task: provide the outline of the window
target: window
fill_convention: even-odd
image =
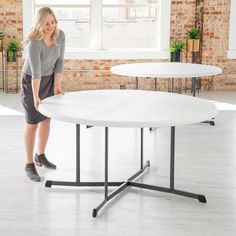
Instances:
[[[156,48],[156,43],[158,39],[157,34],[158,36],[157,28],[158,30],[159,12],[159,0],[103,0],[102,11],[102,48]],[[110,39],[112,34],[112,40]]]
[[[24,0],[24,37],[26,33],[25,29],[28,29],[32,23],[33,17],[36,11],[43,6],[50,6],[54,11],[58,19],[59,27],[66,33],[66,58],[70,58],[74,59],[79,58],[89,59],[106,58],[136,59],[147,58],[168,58],[170,23],[170,4],[171,0],[79,0],[67,0],[66,2],[59,0],[51,0],[49,5],[47,0],[38,0],[32,1],[28,0]]]
[[[53,10],[58,20],[58,24],[61,29],[65,32],[66,36],[66,40],[67,48],[89,48],[90,30],[90,0],[67,0],[65,5],[63,2],[65,1],[57,0],[50,0],[50,6]],[[48,1],[46,0],[35,0],[35,13],[40,8],[44,6],[49,6]]]

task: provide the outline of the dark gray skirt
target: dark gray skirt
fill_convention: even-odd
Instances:
[[[48,118],[49,117],[47,117],[43,115],[35,109],[34,104],[32,88],[32,76],[27,74],[22,73],[21,96],[21,101],[25,111],[25,119],[27,123],[32,124],[37,124]],[[40,81],[39,96],[41,100],[54,95],[54,74],[53,74],[49,76],[42,76]]]

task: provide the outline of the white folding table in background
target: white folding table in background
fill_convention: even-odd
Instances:
[[[155,78],[155,89],[156,91],[157,78],[166,78],[170,79],[177,78],[193,78],[193,96],[195,96],[196,88],[196,78],[201,77],[208,76],[212,76],[221,74],[222,72],[221,68],[215,66],[200,64],[185,63],[173,62],[148,62],[144,63],[123,64],[111,67],[111,73],[123,76],[136,77],[136,89],[138,89],[138,78]]]
[[[46,116],[56,119],[76,124],[76,180],[73,182],[48,180],[45,185],[47,188],[53,185],[64,186],[75,186],[79,187],[90,186],[104,186],[105,190],[105,194],[104,201],[97,207],[93,209],[92,217],[96,217],[99,210],[110,200],[128,186],[136,187],[175,194],[197,199],[201,202],[206,203],[206,199],[204,195],[187,192],[181,190],[175,189],[174,184],[175,134],[175,126],[194,124],[216,116],[217,112],[217,108],[212,102],[194,97],[172,93],[137,90],[95,90],[87,91],[73,92],[47,98],[39,106],[39,111]],[[108,178],[109,134],[109,127],[141,128],[140,169],[129,178],[118,182],[110,182]],[[143,143],[144,136],[143,129],[151,127],[171,127],[170,156],[170,187],[162,187],[135,182],[134,180],[142,174],[146,168],[150,166],[150,162],[143,163],[144,150]],[[105,128],[105,173],[104,182],[81,182],[80,177],[80,125],[101,126]],[[108,195],[108,186],[120,186],[115,190]]]
[[[148,62],[144,63],[123,64],[115,66],[111,68],[111,73],[122,76],[135,77],[136,79],[136,89],[138,89],[138,78],[155,78],[155,90],[157,90],[157,78],[164,78],[171,79],[172,87],[171,91],[173,92],[173,78],[192,78],[192,91],[194,98],[196,95],[196,79],[200,77],[209,76],[213,76],[218,75],[222,73],[222,69],[218,67],[209,65],[201,64],[184,63],[176,62]],[[211,125],[215,125],[214,121],[210,120],[208,121],[204,121],[204,123],[208,123]]]

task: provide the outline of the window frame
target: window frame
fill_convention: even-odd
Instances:
[[[230,19],[229,32],[229,41],[227,55],[227,59],[236,59],[236,47],[235,43],[236,39],[236,30],[235,32],[236,24],[236,1],[231,1]]]
[[[91,0],[91,6],[90,10],[91,14],[90,43],[90,49],[72,48],[66,48],[65,55],[65,59],[169,59],[170,30],[170,18],[171,0],[160,0],[159,14],[160,18],[158,22],[157,43],[156,48],[144,49],[145,48],[128,49],[124,48],[114,49],[102,49],[102,0]],[[29,0],[23,0],[23,36],[25,40],[27,34],[27,30],[31,27],[34,17],[35,1]]]

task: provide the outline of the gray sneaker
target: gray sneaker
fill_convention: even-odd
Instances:
[[[31,180],[36,182],[40,182],[41,179],[37,172],[36,168],[35,167],[34,163],[29,163],[31,164],[26,164],[25,170],[26,174],[29,178]]]

